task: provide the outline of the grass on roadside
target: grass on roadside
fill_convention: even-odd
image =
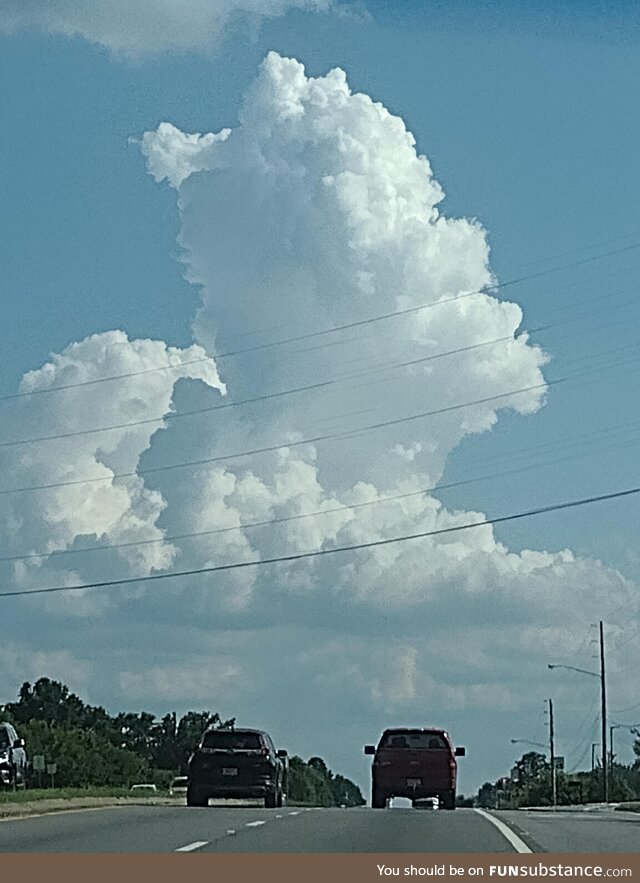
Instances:
[[[640,813],[640,801],[633,801],[631,802],[624,802],[615,807],[615,810],[636,812]]]
[[[96,787],[92,788],[64,788],[30,789],[19,791],[8,791],[0,790],[0,805],[8,803],[22,803],[47,799],[61,799],[105,797],[132,797],[136,799],[148,797],[159,797],[164,795],[160,790],[156,793],[148,792],[133,793],[125,788],[107,787],[101,788]]]

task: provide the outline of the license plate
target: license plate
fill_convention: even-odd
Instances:
[[[222,768],[222,775],[225,776],[237,776],[238,772],[238,768]]]
[[[422,784],[422,780],[419,778],[408,778],[406,781],[407,787],[412,788],[418,787]]]

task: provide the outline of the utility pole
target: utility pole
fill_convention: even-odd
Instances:
[[[621,724],[614,724],[609,726],[609,749],[610,753],[609,774],[609,779],[610,791],[614,791],[614,730],[621,728]]]
[[[603,797],[605,804],[609,800],[609,782],[607,756],[607,716],[606,693],[605,660],[605,653],[603,623],[602,619],[599,623],[600,664],[601,700],[601,713],[602,735],[601,739],[602,743],[601,749],[603,784]]]
[[[552,805],[555,809],[557,805],[557,775],[555,759],[555,740],[554,727],[553,704],[552,700],[548,698],[549,716],[549,742],[550,752],[551,774],[552,796]]]

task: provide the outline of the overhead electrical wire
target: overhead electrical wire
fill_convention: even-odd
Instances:
[[[369,432],[448,413],[481,404],[498,401],[536,390],[542,390],[608,370],[637,362],[640,356],[635,356],[621,362],[591,370],[586,370],[528,386],[510,390],[466,402],[377,422],[352,429],[326,433],[301,439],[291,440],[262,447],[183,462],[149,467],[129,472],[114,473],[110,475],[14,488],[0,488],[1,495],[81,485],[174,470],[180,468],[186,468],[231,460],[273,452],[286,448],[298,447],[319,442],[352,438]]]
[[[437,360],[442,358],[474,351],[498,343],[517,340],[524,335],[530,335],[566,325],[603,311],[599,309],[551,323],[541,325],[529,330],[524,330],[515,337],[511,334],[400,362],[389,363],[361,369],[336,377],[301,386],[259,395],[234,401],[227,401],[213,405],[174,413],[170,412],[154,418],[149,418],[49,435],[0,442],[0,448],[7,448],[16,446],[77,437],[146,425],[161,424],[167,421],[214,412],[303,393],[316,391],[347,382],[352,379],[377,373],[411,367]],[[637,347],[635,343],[598,353],[591,353],[589,357],[607,355]],[[630,301],[620,306],[627,305],[636,301]]]
[[[322,329],[226,352],[216,353],[196,359],[125,373],[42,389],[25,391],[0,397],[0,402],[18,399],[27,396],[42,394],[149,374],[159,371],[185,367],[191,365],[256,352],[290,343],[303,341],[338,332],[364,326],[393,318],[411,314],[474,296],[491,296],[493,292],[562,271],[584,265],[609,257],[639,249],[639,243],[542,271],[518,277],[448,298],[443,298],[437,301],[398,310]]]
[[[450,534],[481,527],[504,523],[545,514],[628,497],[640,493],[640,485],[618,491],[552,504],[477,522],[470,522],[438,529],[410,534],[307,552],[230,563],[180,571],[156,573],[147,576],[92,582],[69,586],[60,586],[4,591],[0,592],[0,597],[14,597],[100,589],[206,574],[291,562],[347,552],[359,551],[414,540]]]
[[[529,261],[521,265],[524,268],[546,262],[559,259],[585,251],[591,248],[598,248],[600,247],[640,236],[640,230],[634,232],[611,238],[594,243],[587,244],[571,250],[545,257]]]
[[[116,478],[125,478],[220,462],[266,453],[271,453],[285,448],[298,447],[323,441],[345,438],[358,434],[418,420],[431,416],[435,416],[475,405],[496,401],[535,390],[539,390],[568,381],[569,377],[565,377],[530,386],[517,389],[471,401],[389,420],[379,422],[355,429],[322,434],[306,438],[282,442],[262,447],[183,462],[150,467],[130,472],[114,473],[110,475],[53,483],[45,485],[0,489],[0,495],[22,492],[81,485],[112,480]]]
[[[105,545],[0,556],[0,562],[8,562],[46,558],[53,560],[63,556],[78,555],[97,552],[107,552],[128,548],[169,543],[176,541],[194,539],[220,534],[273,526],[300,520],[356,510],[426,495],[499,478],[507,477],[547,466],[575,460],[575,453],[567,456],[530,464],[499,472],[439,484],[413,491],[390,495],[347,505],[333,506],[319,510],[235,525],[179,534],[170,534],[154,539],[130,541]],[[596,451],[616,449],[633,445],[640,445],[640,437],[631,441],[612,445],[606,445]],[[594,451],[588,451],[579,456],[590,456]]]

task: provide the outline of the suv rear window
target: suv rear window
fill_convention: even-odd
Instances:
[[[380,744],[380,748],[389,749],[448,749],[448,745],[445,739],[441,734],[437,733],[421,732],[416,732],[394,733],[389,733],[384,736]]]
[[[259,733],[249,732],[209,731],[205,733],[202,742],[203,747],[211,749],[232,750],[260,750],[263,746]]]

